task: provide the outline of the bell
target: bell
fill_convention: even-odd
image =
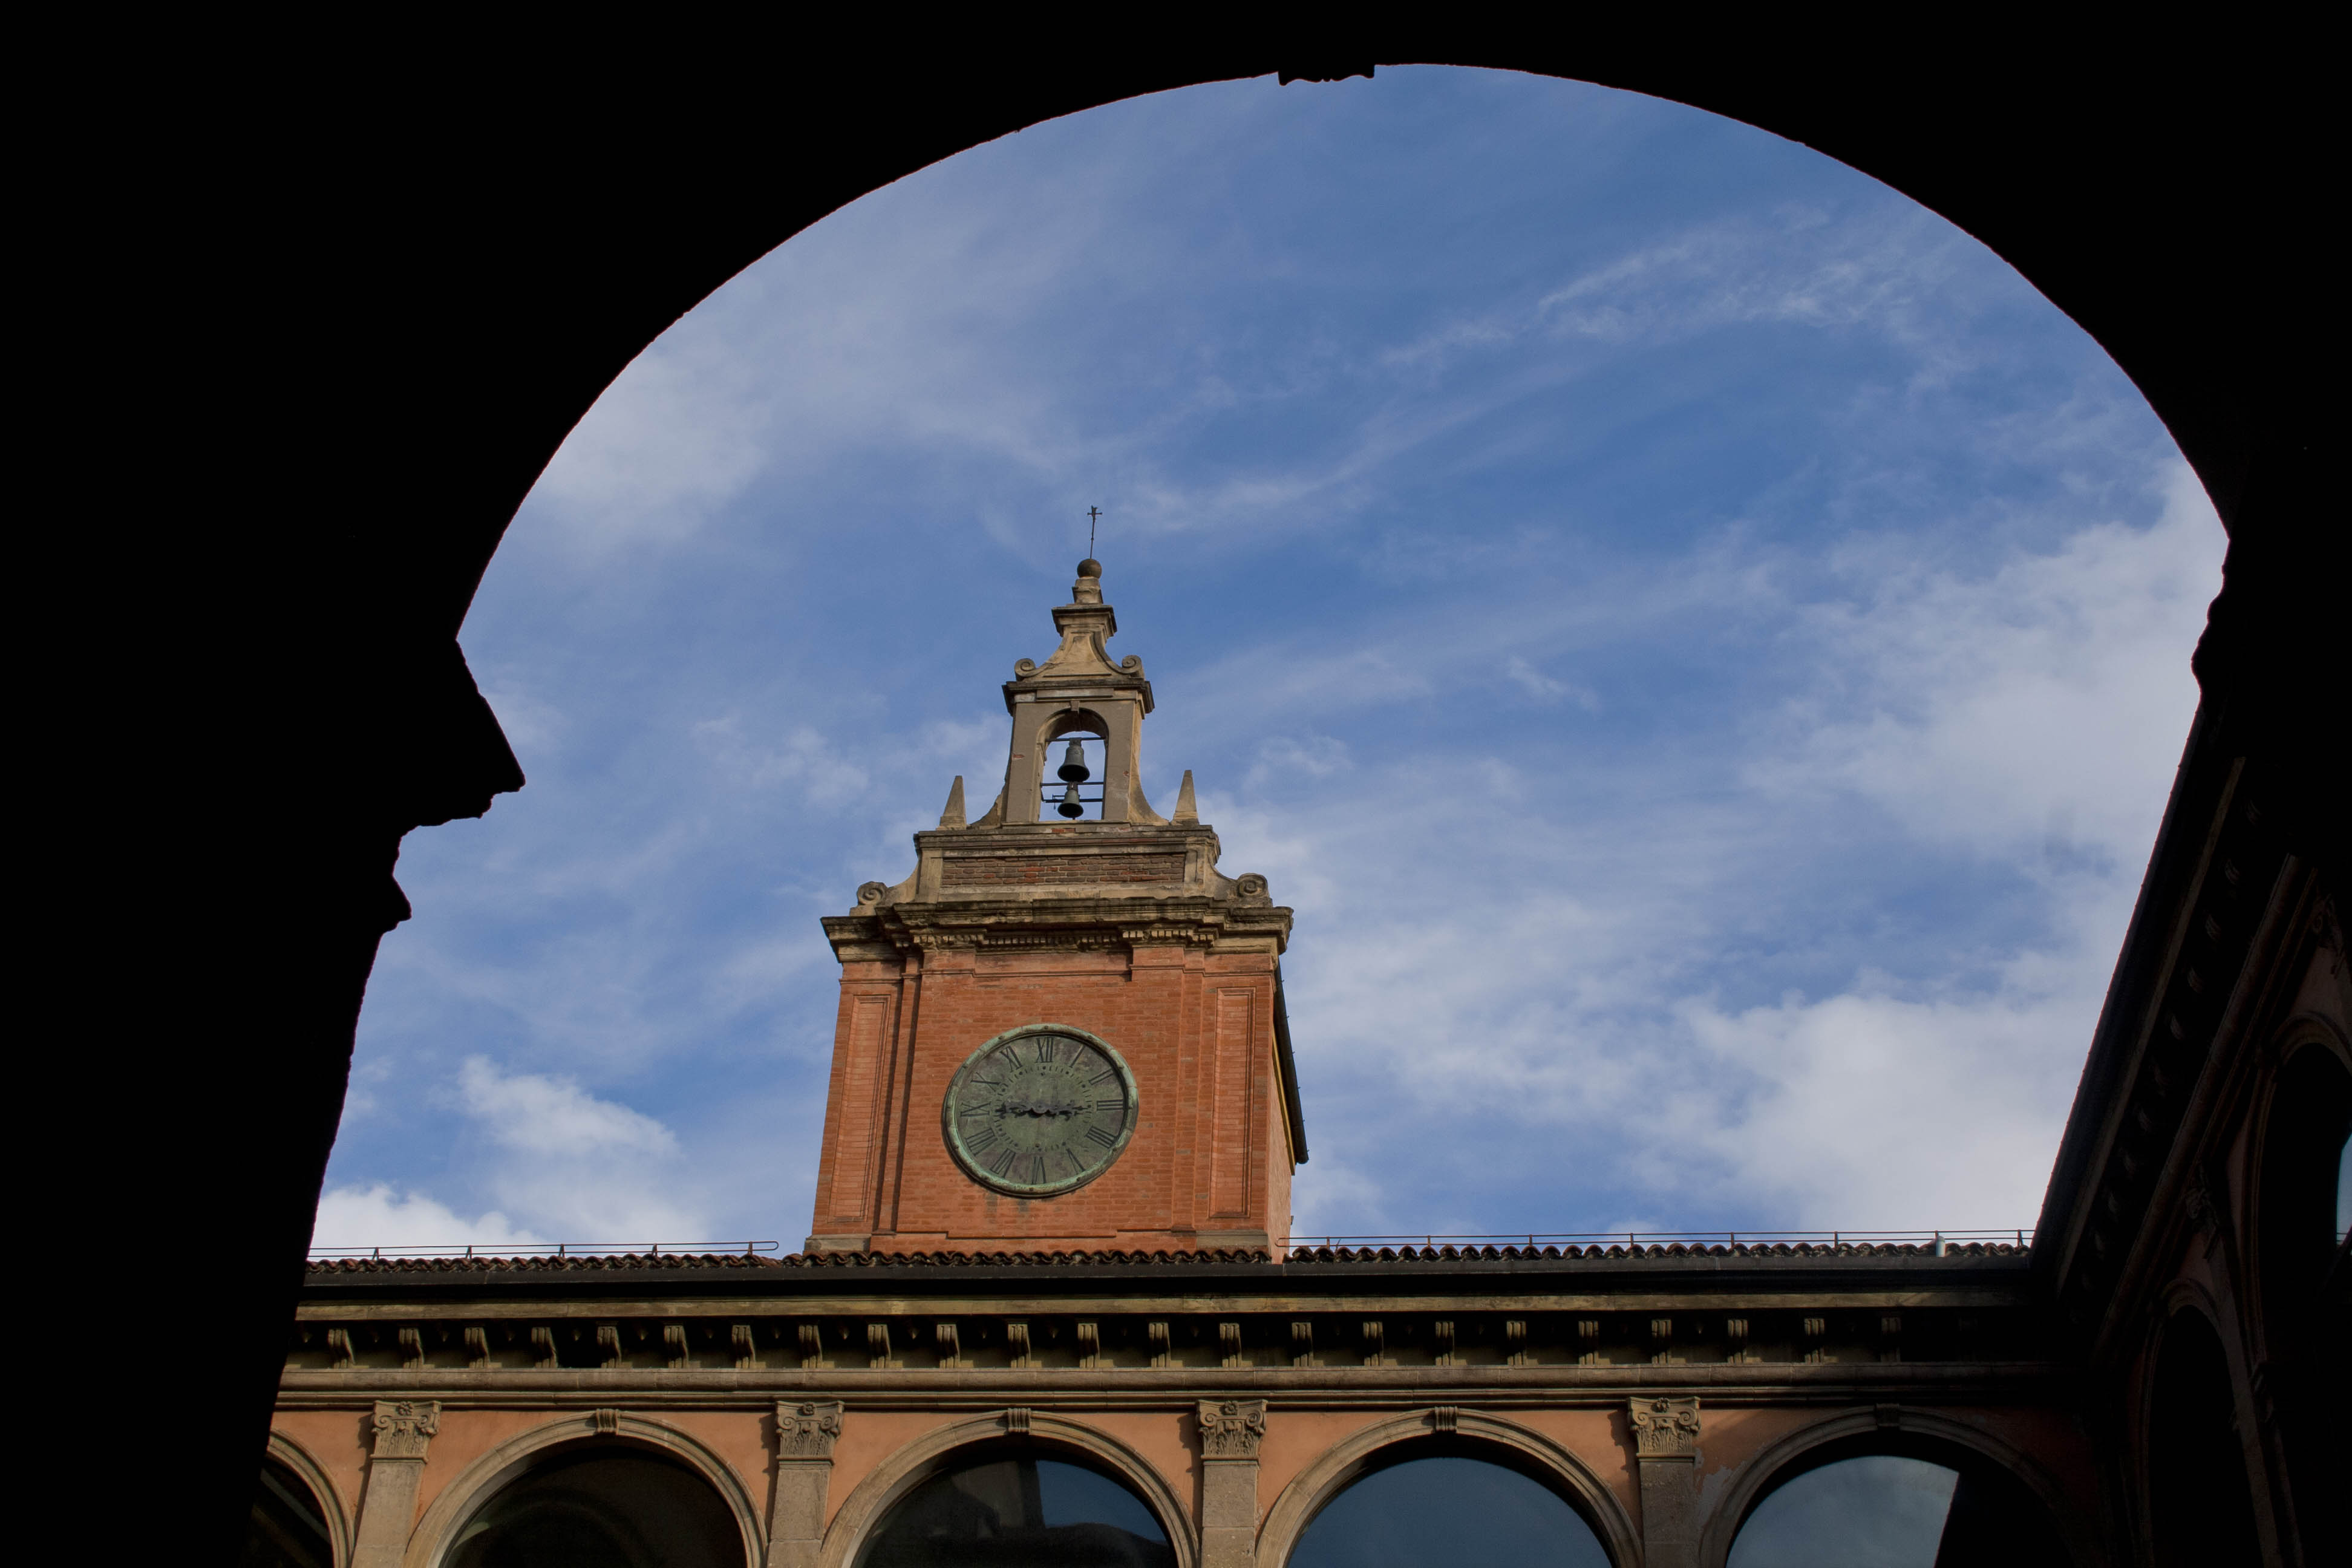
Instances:
[[[1081,741],[1074,737],[1069,742],[1056,775],[1065,781],[1073,784],[1084,782],[1090,777],[1090,769],[1087,763]]]
[[[1084,805],[1080,799],[1076,783],[1073,782],[1066,785],[1056,809],[1059,815],[1065,818],[1075,819],[1083,816]]]

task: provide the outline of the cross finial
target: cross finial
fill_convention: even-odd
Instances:
[[[1094,555],[1097,522],[1100,515],[1099,507],[1090,507],[1087,513],[1089,520],[1089,542],[1087,553],[1090,558]]]

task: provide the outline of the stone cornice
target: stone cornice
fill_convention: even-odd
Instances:
[[[822,923],[840,962],[847,963],[896,955],[909,951],[1058,951],[1177,945],[1235,951],[1255,946],[1277,956],[1287,945],[1294,912],[1286,907],[1213,897],[1108,895],[1027,899],[977,899],[887,904],[870,914],[824,918]]]

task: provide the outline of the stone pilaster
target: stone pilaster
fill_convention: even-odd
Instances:
[[[399,1568],[415,1519],[429,1444],[437,1431],[439,1405],[432,1401],[376,1401],[374,1407],[373,1445],[354,1534],[352,1568]]]
[[[841,1432],[844,1406],[839,1401],[779,1402],[775,1407],[776,1468],[768,1531],[767,1568],[807,1568],[816,1563],[824,1525],[835,1444]]]
[[[1251,1568],[1255,1562],[1258,1508],[1259,1447],[1266,1428],[1266,1404],[1261,1400],[1202,1401],[1198,1407],[1202,1479],[1201,1513],[1202,1568]]]
[[[1644,1568],[1696,1568],[1699,1530],[1699,1499],[1696,1475],[1700,1422],[1698,1399],[1689,1398],[1636,1398],[1631,1401],[1630,1422],[1634,1438],[1639,1476]]]

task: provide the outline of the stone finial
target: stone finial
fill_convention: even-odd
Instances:
[[[838,1401],[779,1402],[775,1408],[778,1456],[784,1458],[830,1458],[842,1430],[844,1405]]]
[[[372,1457],[378,1459],[425,1459],[430,1441],[437,1432],[439,1405],[433,1401],[377,1401],[373,1409]]]
[[[1177,802],[1171,820],[1177,824],[1198,824],[1199,818],[1192,773],[1189,769],[1183,773]]]
[[[1636,1398],[1631,1401],[1631,1422],[1636,1440],[1638,1458],[1695,1458],[1700,1426],[1698,1400],[1694,1397],[1674,1398]]]
[[[939,822],[939,827],[943,830],[964,829],[967,826],[963,775],[956,775]]]
[[[1197,1408],[1202,1457],[1206,1458],[1255,1458],[1266,1428],[1266,1403],[1262,1400],[1201,1401]]]
[[[1089,557],[1078,563],[1076,570],[1077,579],[1073,587],[1073,602],[1080,604],[1102,604],[1101,576],[1103,568],[1098,561]]]

